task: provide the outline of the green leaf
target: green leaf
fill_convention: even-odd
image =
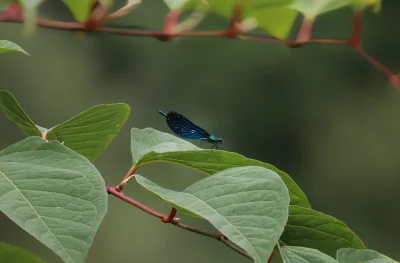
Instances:
[[[260,29],[270,34],[271,35],[282,39],[287,38],[289,32],[295,20],[297,13],[295,10],[291,9],[289,5],[292,1],[272,0],[249,0],[243,1],[244,5],[243,10],[243,19],[253,18],[257,20],[257,24]],[[209,0],[210,8],[211,11],[224,17],[230,19],[232,15],[232,10],[238,1],[234,0],[227,0],[223,1],[217,0]]]
[[[130,111],[129,105],[125,104],[107,104],[94,106],[86,110],[69,120],[52,128],[48,129],[35,124],[24,111],[12,94],[7,91],[3,90],[0,93],[0,106],[10,120],[17,124],[24,133],[28,136],[44,136],[50,140],[57,140],[64,143],[64,145],[83,155],[90,160],[93,161],[104,151],[116,135],[128,118]]]
[[[297,16],[298,12],[292,8],[286,7],[282,7],[269,6],[262,8],[253,8],[246,12],[245,17],[248,18],[254,18],[257,20],[258,28],[280,39],[286,39],[293,24]]]
[[[288,246],[286,247],[280,247],[280,251],[284,259],[284,263],[338,263],[338,261],[337,261],[331,257],[315,249],[293,246]]]
[[[0,245],[0,262],[9,263],[45,263],[45,262],[35,255],[21,248],[7,244],[8,243],[1,242]]]
[[[92,5],[92,1],[90,0],[63,0],[64,4],[68,7],[74,17],[77,21],[82,23],[85,22],[88,18],[90,14]]]
[[[23,8],[24,25],[24,29],[26,34],[30,34],[35,30],[36,26],[37,14],[37,10],[40,4],[41,4],[45,1],[43,0],[19,0],[20,3]]]
[[[10,41],[6,40],[0,40],[0,54],[10,52],[20,52],[29,55],[29,54],[18,45]]]
[[[303,14],[306,18],[311,19],[315,19],[318,15],[338,9],[346,6],[350,6],[354,0],[320,0],[314,1],[294,0],[292,4],[291,3],[291,8],[297,10]]]
[[[210,175],[229,168],[244,166],[260,166],[271,170],[279,174],[290,191],[291,204],[295,204],[299,206],[310,207],[310,205],[305,194],[290,176],[271,165],[257,160],[247,158],[236,153],[218,150],[204,150],[196,146],[189,142],[172,135],[149,128],[142,129],[132,128],[131,133],[131,147],[133,158],[133,165],[138,167],[145,164],[155,162],[167,162],[180,164],[197,170]]]
[[[397,262],[392,259],[373,250],[365,249],[343,248],[342,248],[337,251],[337,260],[341,263],[353,263],[357,262],[374,263],[399,263]]]
[[[243,19],[255,19],[259,28],[278,38],[286,38],[294,22],[298,12],[289,7],[292,0],[247,0],[243,2]],[[208,4],[210,11],[227,19],[231,19],[233,9],[238,1],[236,0],[210,0],[206,1],[196,0],[164,0],[169,9],[174,10],[193,9],[198,7],[202,1]]]
[[[29,137],[0,152],[0,210],[20,227],[51,249],[67,263],[76,263],[83,262],[92,243],[95,234],[107,210],[107,195],[104,181],[97,169],[85,158],[57,142],[46,142],[39,137]]]
[[[18,125],[19,128],[23,131],[25,135],[30,136],[42,136],[40,131],[19,104],[13,95],[9,92],[5,90],[0,90],[0,107],[9,119],[13,122]]]
[[[165,189],[139,175],[135,175],[137,182],[160,198],[166,201],[185,213],[190,210],[189,216],[193,213],[207,220],[231,241],[246,251],[256,263],[266,263],[287,222],[289,199],[288,190],[279,176],[273,171],[257,166],[248,166],[228,169],[201,180],[190,186],[181,192]]]
[[[288,221],[281,239],[286,245],[307,247],[317,249],[326,254],[334,258],[338,249],[347,247],[363,249],[365,247],[363,243],[356,234],[355,234],[342,222],[335,218],[317,211],[308,208],[296,206],[290,206],[289,208],[290,212]]]
[[[354,6],[357,8],[363,9],[369,6],[373,6],[373,7],[375,11],[379,11],[381,7],[382,0],[352,0]]]
[[[78,153],[93,161],[99,156],[100,156],[114,138],[128,118],[130,111],[130,107],[126,104],[119,103],[117,104],[105,104],[92,107],[86,110],[69,120],[48,130],[47,139],[52,140],[57,140],[65,143],[64,145],[74,150]]]
[[[176,10],[183,9],[194,8],[202,2],[202,1],[203,0],[163,0],[164,2],[170,10]],[[207,2],[208,1],[203,1],[203,2]]]

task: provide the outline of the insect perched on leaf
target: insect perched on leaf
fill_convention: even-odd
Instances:
[[[160,114],[166,117],[166,121],[169,127],[175,134],[184,139],[191,140],[199,140],[208,142],[213,144],[213,149],[214,147],[218,148],[218,144],[222,144],[223,141],[222,138],[218,138],[214,135],[212,135],[202,128],[198,126],[185,117],[181,114],[175,111],[171,111],[167,114],[160,110],[157,110]]]

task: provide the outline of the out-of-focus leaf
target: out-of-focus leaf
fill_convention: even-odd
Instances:
[[[9,263],[45,263],[45,262],[35,255],[21,248],[7,244],[8,243],[1,242],[0,245],[0,262]]]
[[[306,18],[311,19],[315,19],[315,17],[324,13],[338,9],[343,7],[352,5],[352,0],[294,0],[290,7],[302,13]]]
[[[24,24],[25,35],[26,34],[32,34],[36,27],[37,13],[37,9],[41,3],[42,4],[45,0],[19,0],[19,1],[23,8]]]
[[[62,0],[69,9],[76,20],[80,22],[85,22],[88,18],[91,10],[92,4],[92,0]]]
[[[361,9],[365,8],[372,5],[374,12],[379,12],[381,8],[381,6],[382,0],[351,0],[353,1],[353,5],[357,8]]]
[[[129,14],[134,8],[142,2],[142,0],[127,0],[127,1],[126,5],[125,5],[116,11],[108,15],[109,20],[110,19],[113,19],[125,16]]]
[[[288,190],[280,177],[273,171],[257,166],[242,167],[227,169],[197,182],[181,192],[165,189],[139,175],[135,175],[137,182],[157,196],[175,207],[179,210],[190,215],[194,214],[207,220],[231,241],[246,251],[256,263],[266,263],[287,222],[289,199]]]
[[[10,52],[20,52],[29,55],[29,54],[18,45],[10,41],[6,40],[0,40],[0,54]],[[0,92],[2,92],[1,90]]]
[[[207,0],[209,1],[201,0],[163,0],[171,10],[184,9],[193,9],[198,7],[203,2],[209,5],[209,11],[224,17],[230,21],[235,4],[242,3],[243,19],[255,19],[259,28],[278,38],[286,38],[292,26],[297,15],[297,11],[291,8],[290,5],[293,0],[248,0],[244,1],[230,0]]]
[[[29,137],[0,151],[0,210],[20,227],[51,249],[67,263],[83,263],[93,240],[95,234],[107,210],[107,194],[105,190],[105,182],[98,171],[89,160],[57,142],[47,142],[39,137]]]

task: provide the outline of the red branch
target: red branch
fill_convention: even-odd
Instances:
[[[309,20],[311,19],[304,18],[303,22],[298,32],[296,40],[297,44],[297,46],[307,43],[312,39],[312,30],[314,22],[314,20]]]
[[[107,16],[104,9],[97,10],[96,7],[86,23],[69,22],[65,22],[46,19],[38,19],[36,22],[38,26],[43,27],[67,30],[90,31],[99,31],[114,34],[134,36],[152,37],[162,41],[167,41],[177,37],[224,37],[242,39],[254,41],[285,44],[290,47],[298,47],[307,44],[346,44],[353,48],[381,73],[390,84],[400,91],[400,75],[394,73],[388,68],[374,58],[368,55],[361,47],[362,23],[363,10],[356,10],[353,16],[351,37],[349,40],[333,39],[312,39],[312,32],[313,20],[304,20],[295,40],[283,40],[268,36],[242,34],[239,27],[243,17],[243,4],[244,0],[237,0],[232,12],[230,25],[227,30],[209,31],[196,31],[174,32],[174,28],[179,19],[180,13],[176,11],[170,12],[166,18],[162,31],[130,29],[125,29],[109,27],[103,27],[104,21],[107,21]],[[21,9],[18,4],[12,3],[7,10],[0,13],[0,21],[7,22],[23,23],[24,21]]]
[[[360,48],[361,44],[362,36],[362,22],[363,14],[362,10],[358,10],[354,11],[352,23],[352,31],[351,38],[349,41],[349,45],[356,49]]]
[[[273,250],[269,258],[267,263],[270,263],[272,260],[275,254],[275,251]]]
[[[176,213],[176,209],[173,208],[170,215],[163,214],[156,211],[127,196],[122,193],[115,187],[110,186],[106,186],[107,193],[112,195],[140,209],[150,214],[151,215],[161,219],[165,223],[170,223],[182,229],[202,235],[210,237],[220,241],[235,251],[244,256],[250,259],[252,259],[247,253],[235,245],[231,242],[222,234],[215,234],[191,227],[179,222],[175,217]]]

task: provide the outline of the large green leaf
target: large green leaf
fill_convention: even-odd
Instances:
[[[0,262],[9,263],[45,263],[45,262],[35,255],[21,248],[7,244],[8,243],[1,242],[0,245]]]
[[[338,249],[347,247],[363,249],[365,246],[358,236],[351,231],[344,223],[335,218],[317,211],[308,208],[296,206],[289,206],[290,213],[287,225],[281,239],[284,242],[289,245],[296,246],[307,247],[317,249],[326,254],[327,254],[334,258]]]
[[[46,142],[39,137],[29,137],[0,152],[0,210],[19,226],[51,249],[66,262],[76,263],[83,262],[92,243],[95,234],[107,210],[107,195],[104,181],[97,169],[87,159],[57,142]]]
[[[76,20],[80,22],[85,22],[89,16],[91,9],[91,5],[92,1],[90,0],[62,0],[69,9]]]
[[[338,263],[338,261],[337,261],[331,257],[315,249],[293,246],[288,246],[286,247],[280,247],[280,251],[284,260],[284,263]]]
[[[64,142],[65,145],[83,155],[91,161],[93,161],[99,156],[100,156],[114,138],[128,118],[130,111],[130,107],[126,104],[119,103],[117,104],[106,104],[94,106],[86,110],[69,120],[48,130],[47,138]]]
[[[392,260],[392,259],[373,250],[365,249],[344,248],[337,250],[337,260],[341,263],[354,263],[358,262],[373,263],[399,263],[396,261]]]
[[[280,175],[288,188],[290,193],[291,203],[299,206],[310,207],[310,205],[305,194],[290,176],[271,165],[257,160],[247,158],[236,153],[218,150],[204,150],[196,146],[189,142],[169,134],[158,131],[151,128],[140,129],[132,128],[131,133],[131,147],[133,158],[133,166],[139,166],[153,162],[168,162],[175,163],[187,166],[210,175],[229,168],[244,166],[260,166],[271,170]]]
[[[19,52],[24,53],[28,55],[30,55],[25,51],[18,45],[10,41],[6,40],[0,40],[0,54],[10,52]],[[1,90],[0,92],[2,92]]]
[[[256,263],[266,263],[286,224],[288,215],[289,196],[287,188],[279,176],[273,171],[257,166],[248,166],[237,168],[231,168],[202,179],[181,192],[165,189],[139,175],[135,175],[136,180],[145,188],[183,212],[190,211],[189,215],[194,214],[207,220],[231,241],[246,251]]]
[[[64,143],[64,145],[83,155],[91,161],[94,161],[107,147],[116,135],[128,118],[130,111],[129,105],[125,104],[107,104],[94,106],[86,110],[69,120],[50,129],[43,128],[33,122],[25,112],[11,93],[2,89],[0,92],[0,106],[10,120],[17,124],[24,133],[28,136],[43,136],[50,140],[57,140]]]

